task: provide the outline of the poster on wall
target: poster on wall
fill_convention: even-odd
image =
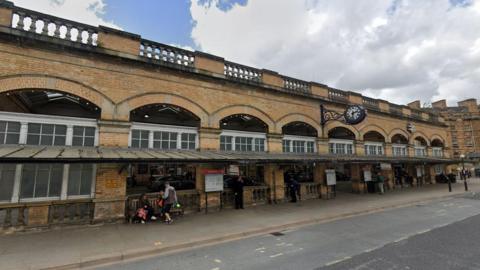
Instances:
[[[223,174],[217,174],[205,174],[205,192],[222,192],[224,187],[223,176]]]
[[[364,175],[364,181],[367,182],[372,181],[372,172],[369,170],[365,170],[363,171]]]
[[[326,169],[328,170],[325,170],[326,175],[327,185],[330,186],[336,185],[336,175],[335,170],[330,169]]]
[[[392,168],[391,164],[387,163],[380,163],[380,166],[381,170],[391,170]]]
[[[230,175],[239,175],[240,173],[239,165],[229,165],[228,169],[227,170],[227,174]]]
[[[417,177],[422,177],[423,175],[423,168],[422,166],[418,166],[417,165],[416,170]]]

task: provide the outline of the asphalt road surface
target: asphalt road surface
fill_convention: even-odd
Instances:
[[[480,197],[470,197],[466,198],[456,198],[360,216],[300,228],[296,230],[284,231],[274,235],[270,234],[196,249],[103,267],[97,269],[118,269],[122,270],[133,269],[187,269],[204,270],[243,269],[320,269],[324,270],[343,269],[365,270],[370,269],[386,270],[393,269],[480,269]]]

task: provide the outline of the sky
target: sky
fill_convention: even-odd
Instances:
[[[308,81],[314,81],[344,90],[356,91],[368,96],[402,104],[417,100],[426,105],[440,99],[447,99],[449,106],[468,98],[480,98],[480,0],[261,0],[12,0],[16,5],[93,25],[104,25],[139,34],[144,38],[192,50],[202,51],[223,57],[227,60],[255,67],[273,70],[285,75]]]

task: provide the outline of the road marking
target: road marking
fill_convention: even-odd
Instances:
[[[281,243],[276,244],[276,246],[283,246],[287,243],[283,242]]]
[[[222,261],[218,259],[215,259],[214,262],[219,263],[223,262]]]
[[[256,249],[255,250],[255,251],[259,251],[267,249],[265,247],[261,247]]]
[[[284,253],[277,253],[279,254],[271,255],[270,258],[274,258],[280,256],[284,255],[282,254]]]
[[[154,246],[158,246],[162,245],[162,242],[156,242],[155,241]]]
[[[327,266],[331,266],[331,265],[339,263],[346,260],[351,259],[351,257],[349,256],[348,256],[344,257],[344,258],[333,261],[326,264],[324,265]]]
[[[220,270],[220,268],[218,267],[214,267],[216,268],[212,268],[211,270]]]
[[[423,234],[431,231],[431,229],[427,229],[422,231],[417,232],[417,234]]]
[[[397,243],[405,240],[408,239],[408,236],[403,236],[405,237],[402,237],[394,241],[394,243]]]

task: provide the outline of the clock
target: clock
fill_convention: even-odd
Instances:
[[[356,105],[349,105],[346,109],[344,113],[345,122],[351,125],[355,125],[361,123],[366,117],[366,110],[362,107],[364,106]]]

